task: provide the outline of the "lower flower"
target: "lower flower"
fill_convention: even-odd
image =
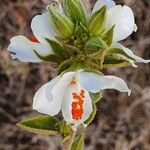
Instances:
[[[36,93],[33,100],[33,109],[34,109],[41,113],[47,114],[52,116],[57,115],[62,109],[62,114],[65,120],[68,123],[72,125],[74,130],[75,128],[81,124],[85,124],[84,123],[89,117],[93,110],[92,109],[92,100],[89,94],[89,92],[96,93],[100,92],[101,90],[108,89],[115,89],[122,92],[127,92],[129,96],[131,92],[124,81],[120,78],[113,76],[103,76],[99,74],[91,72],[87,72],[82,70],[79,70],[75,72],[67,72],[56,77],[54,79],[47,83],[42,86]]]

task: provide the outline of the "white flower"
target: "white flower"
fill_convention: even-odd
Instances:
[[[54,40],[55,38],[55,33],[52,27],[51,23],[50,18],[47,13],[43,13],[42,15],[38,15],[34,17],[31,23],[31,25],[32,31],[35,37],[30,37],[29,39],[23,36],[17,36],[13,37],[10,41],[11,41],[10,45],[8,47],[8,51],[13,52],[13,54],[11,54],[12,58],[16,58],[21,61],[26,62],[39,62],[43,61],[39,59],[33,50],[37,51],[40,55],[45,56],[46,56],[52,53],[52,50],[50,46],[46,40],[44,39],[46,38]]]
[[[68,72],[58,76],[49,82],[43,85],[36,93],[33,100],[33,109],[34,109],[41,113],[47,114],[52,116],[57,115],[62,109],[62,114],[65,120],[75,128],[79,125],[84,123],[89,117],[92,112],[92,102],[90,97],[89,92],[96,93],[106,89],[115,89],[122,92],[128,92],[129,96],[131,92],[124,81],[120,78],[113,76],[102,76],[98,74],[90,72],[85,72],[82,70],[80,70],[76,72]]]
[[[132,10],[127,6],[116,5],[114,1],[112,0],[97,0],[93,9],[92,14],[101,8],[105,5],[106,5],[108,9],[105,26],[105,30],[108,31],[112,27],[115,25],[113,37],[113,42],[111,46],[111,47],[116,48],[120,48],[129,56],[135,60],[135,61],[132,60],[128,58],[123,55],[120,55],[122,59],[129,61],[135,68],[137,66],[133,63],[136,62],[149,63],[150,61],[150,60],[145,60],[133,54],[133,52],[127,48],[126,48],[117,42],[123,40],[128,37],[128,36],[132,34],[132,32],[137,30],[137,27],[135,23],[134,15]]]

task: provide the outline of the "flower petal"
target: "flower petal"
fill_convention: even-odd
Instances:
[[[73,124],[73,129],[75,130],[77,126],[84,123],[89,117],[92,112],[92,104],[91,99],[89,95],[88,91],[87,91],[81,87],[81,84],[77,82],[75,85],[70,84],[67,88],[65,92],[62,108],[62,113],[64,118],[68,123]],[[73,93],[77,94],[80,98],[76,99],[73,97]],[[84,91],[84,98],[82,97],[80,97],[81,91]],[[83,102],[81,105],[81,101],[83,100]],[[75,101],[78,100],[78,102]]]
[[[38,40],[39,41],[43,43],[46,43],[45,38],[49,38],[50,39],[55,40],[56,33],[55,32],[53,29],[52,25],[51,24],[50,18],[47,13],[43,13],[42,15],[37,15],[32,19],[31,26],[33,33]]]
[[[115,25],[113,41],[119,41],[124,39],[130,35],[135,29],[135,23],[133,11],[127,6],[126,6],[117,5],[113,7],[108,11],[108,15],[106,21],[106,29],[108,30],[114,25]]]
[[[101,8],[105,5],[106,5],[108,9],[109,9],[115,6],[115,2],[112,0],[97,0],[97,1],[94,6],[92,12],[92,14],[99,10]]]
[[[113,43],[111,47],[116,48],[122,49],[126,54],[132,58],[137,62],[142,63],[150,63],[150,58],[149,60],[145,60],[142,58],[138,56],[134,55],[134,53],[129,49],[118,43]],[[125,58],[128,59],[129,63],[131,61],[129,60],[131,59]],[[133,64],[134,67],[137,65]]]
[[[62,101],[55,99],[54,101],[52,94],[51,89],[52,91],[52,89],[59,80],[60,78],[60,76],[58,76],[49,82],[45,84],[36,92],[34,97],[33,100],[33,109],[34,109],[41,113],[47,114],[52,116],[57,114],[60,110],[61,109]]]
[[[12,58],[16,58],[21,61],[26,62],[40,62],[43,61],[38,58],[33,50],[35,50],[40,53],[40,54],[45,56],[46,55],[50,54],[52,52],[51,48],[43,44],[32,42],[25,37],[23,36],[16,36],[14,37],[10,40],[11,42],[9,46],[8,47],[8,51],[15,53],[16,54],[11,54]]]
[[[53,116],[57,114],[58,114],[61,109],[62,105],[62,102],[65,90],[67,86],[71,81],[73,77],[74,73],[75,72],[69,72],[62,75],[62,76],[60,75],[55,78],[49,82],[43,85],[36,93],[33,100],[33,109],[37,110],[39,112]]]
[[[109,89],[113,89],[117,90],[121,92],[128,92],[128,94],[129,96],[131,92],[130,90],[125,82],[125,81],[118,77],[109,75],[105,76],[101,76],[101,75],[95,73],[85,72],[80,72],[79,75],[80,81],[82,86],[88,91],[93,92],[91,93],[96,93],[100,91],[101,90]]]

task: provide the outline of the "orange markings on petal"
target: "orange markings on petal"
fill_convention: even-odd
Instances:
[[[32,42],[39,42],[36,37],[33,36],[29,36],[28,39]]]
[[[76,80],[72,80],[71,83],[73,85],[75,85],[77,83]]]
[[[83,98],[85,98],[84,93],[85,93],[84,90],[81,90],[79,95],[76,93],[72,93],[73,99],[72,105],[72,109],[71,114],[72,112],[72,118],[76,120],[78,120],[82,118],[83,112],[83,102],[84,102]]]

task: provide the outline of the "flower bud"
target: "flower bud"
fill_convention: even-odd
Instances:
[[[70,38],[73,34],[74,30],[74,26],[72,22],[70,21],[68,17],[67,17],[63,14],[59,12],[60,11],[56,9],[52,6],[49,6],[48,9],[51,19],[53,25],[55,30],[56,30],[56,34],[57,33],[59,38],[63,39]]]
[[[107,8],[108,7],[104,6],[102,8],[92,15],[92,16],[89,23],[89,29],[90,33],[91,33],[96,36],[99,36],[100,34],[103,30],[103,28],[102,28],[104,24],[106,17],[106,12]]]

